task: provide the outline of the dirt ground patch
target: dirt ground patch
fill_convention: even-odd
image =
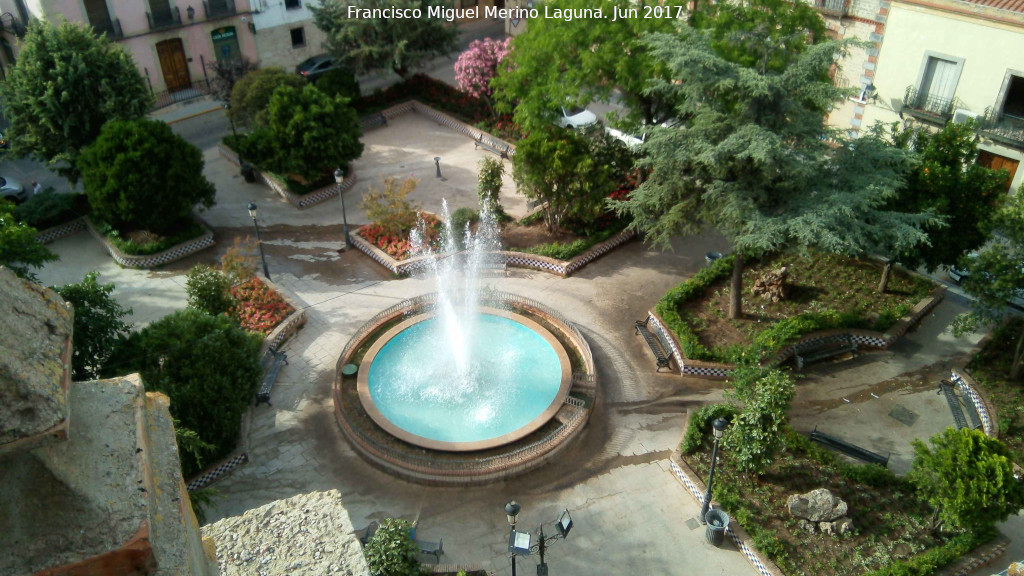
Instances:
[[[555,242],[564,243],[571,243],[581,238],[571,233],[563,231],[549,232],[544,223],[540,222],[525,226],[515,222],[511,222],[504,225],[503,230],[503,238],[507,246],[512,249],[519,248],[526,248]]]

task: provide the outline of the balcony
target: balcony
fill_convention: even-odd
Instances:
[[[1024,147],[1024,118],[1009,115],[998,111],[994,107],[990,107],[985,110],[984,116],[981,120],[981,130],[984,135],[994,140],[1013,147],[1020,148]]]
[[[98,35],[105,35],[112,39],[118,39],[123,38],[123,33],[119,19],[113,19],[107,18],[96,22],[91,22],[92,27]]]
[[[944,124],[951,119],[955,109],[960,107],[956,98],[942,98],[920,92],[915,86],[908,86],[903,102],[903,112],[921,120],[940,124]]]
[[[14,35],[19,38],[23,38],[27,30],[24,24],[15,16],[9,12],[7,12],[0,15],[0,30]]]
[[[157,12],[146,12],[150,30],[154,31],[179,26],[181,26],[180,10],[176,7],[169,10]]]
[[[849,7],[850,0],[814,0],[814,7],[820,11],[824,15],[836,17],[842,17],[847,15]]]
[[[236,9],[234,0],[203,0],[203,5],[206,17],[207,19],[236,14]]]

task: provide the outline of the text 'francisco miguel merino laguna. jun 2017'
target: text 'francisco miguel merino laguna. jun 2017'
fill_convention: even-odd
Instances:
[[[521,19],[542,18],[559,19],[568,21],[584,19],[600,19],[609,18],[613,21],[623,19],[648,19],[657,18],[678,19],[682,14],[683,6],[671,7],[656,5],[622,9],[614,6],[610,12],[597,8],[573,9],[562,9],[545,6],[541,8],[498,8],[493,6],[461,8],[454,8],[438,6],[429,6],[425,12],[419,8],[403,8],[395,7],[367,9],[349,6],[347,10],[347,17],[351,19],[369,19],[386,18],[390,19],[421,18],[442,19],[450,22],[466,19],[477,19],[481,17],[481,8],[483,8],[483,18],[492,19]]]

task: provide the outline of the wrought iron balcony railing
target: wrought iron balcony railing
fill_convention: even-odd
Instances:
[[[955,97],[951,98],[943,98],[922,92],[913,86],[908,86],[903,102],[904,107],[903,111],[917,118],[938,123],[944,123],[952,118],[953,113],[958,106],[958,101]]]
[[[222,16],[236,14],[236,9],[234,0],[203,0],[204,11],[208,19]]]
[[[176,7],[167,11],[153,12],[147,12],[147,16],[149,25],[151,31],[173,27],[181,25],[180,10]]]
[[[814,7],[824,14],[837,17],[845,16],[848,12],[850,0],[814,0]]]
[[[113,39],[118,39],[123,37],[123,33],[119,19],[115,18],[113,19],[109,18],[95,22],[91,22],[91,24],[96,33],[100,35],[106,35]]]
[[[1024,119],[997,111],[995,107],[990,107],[985,110],[984,116],[981,120],[981,130],[984,135],[992,139],[1017,148],[1024,148]]]
[[[0,30],[13,34],[19,38],[23,38],[27,30],[23,22],[10,12],[7,12],[0,15]]]

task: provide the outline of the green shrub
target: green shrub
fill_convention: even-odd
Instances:
[[[731,273],[734,257],[730,255],[717,260],[709,267],[701,270],[691,278],[683,282],[669,291],[660,299],[655,308],[658,315],[665,323],[667,328],[676,334],[685,357],[691,359],[711,359],[711,353],[707,348],[700,344],[699,339],[684,316],[680,312],[680,307],[688,301],[703,295],[707,288],[716,281],[726,277]]]
[[[518,221],[521,226],[531,226],[540,222],[542,222],[544,217],[543,210],[539,210],[529,215],[525,216]]]
[[[80,215],[78,209],[81,203],[77,200],[83,195],[75,194],[62,194],[56,193],[51,186],[39,194],[34,194],[25,202],[15,208],[15,215],[19,220],[36,229],[41,230],[59,225],[74,219]]]
[[[561,260],[568,260],[586,251],[590,245],[585,239],[580,239],[570,243],[564,243],[556,242],[528,247],[519,249],[523,252],[540,255]]]
[[[359,83],[352,71],[344,68],[337,68],[324,73],[316,82],[316,87],[323,92],[332,97],[337,96],[341,96],[347,99],[351,102],[358,100],[361,96]]]
[[[737,412],[735,407],[725,404],[704,405],[691,414],[685,434],[680,448],[683,453],[692,453],[701,448],[705,437],[709,432],[712,421],[718,418],[731,419]]]
[[[186,276],[186,282],[187,306],[215,316],[226,313],[232,308],[234,302],[229,292],[230,280],[227,276],[219,271],[204,264],[198,264],[191,269]]]
[[[199,440],[212,446],[210,450],[180,450],[182,473],[187,477],[200,471],[202,464],[228,455],[235,446],[239,437],[242,417],[251,401],[261,374],[259,354],[261,338],[245,331],[233,320],[224,315],[213,316],[197,310],[186,308],[161,319],[121,342],[108,364],[108,374],[126,374],[138,371],[147,390],[162,392],[170,398],[170,413],[187,429],[195,432]]]
[[[865,464],[853,464],[842,461],[838,461],[839,471],[846,479],[873,487],[882,487],[895,486],[901,484],[902,480],[891,471],[885,467],[880,465],[871,463]]]
[[[898,561],[884,568],[864,574],[864,576],[929,576],[933,574],[939,569],[951,563],[970,551],[992,540],[996,534],[990,529],[955,535],[943,545],[926,551],[909,559]]]
[[[471,224],[477,222],[480,216],[478,212],[469,208],[463,207],[454,211],[450,216],[451,231],[459,248],[463,248],[464,237],[467,224]]]
[[[771,530],[759,531],[757,535],[752,537],[752,545],[759,551],[764,554],[770,559],[774,561],[782,557],[785,553],[785,543]]]
[[[53,288],[65,301],[74,306],[72,367],[74,380],[78,381],[98,378],[119,339],[128,333],[130,327],[123,318],[131,314],[133,310],[122,307],[112,295],[114,284],[100,285],[97,281],[98,273],[88,272],[82,282]]]
[[[411,538],[412,524],[406,520],[390,518],[384,520],[365,546],[364,552],[370,572],[374,576],[419,576],[420,566],[418,559],[418,548]]]
[[[266,119],[265,114],[274,91],[281,86],[289,86],[300,89],[304,86],[305,81],[297,75],[274,67],[255,70],[246,74],[234,84],[230,98],[230,107],[228,114],[232,121],[255,127],[263,125]]]
[[[215,189],[203,173],[204,161],[200,150],[175,133],[162,121],[140,119],[138,120],[109,122],[103,126],[98,139],[83,150],[78,161],[84,187],[93,211],[99,219],[119,229],[147,230],[166,235],[181,222],[188,219],[196,204],[209,208],[214,204]]]

